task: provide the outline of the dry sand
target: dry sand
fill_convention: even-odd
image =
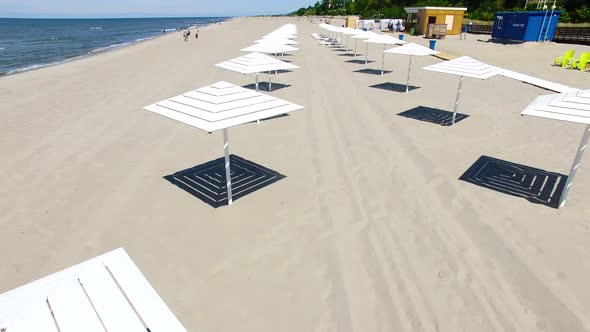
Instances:
[[[354,72],[364,68],[379,68],[379,62],[363,65],[345,62],[350,57],[314,42],[308,35],[320,29],[299,20],[300,50],[287,58],[303,68],[277,77],[278,82],[292,85],[271,94],[306,106],[305,110],[258,125],[244,125],[230,130],[231,152],[288,176],[282,180],[237,201],[233,206],[214,209],[167,182],[164,176],[223,156],[221,133],[208,134],[141,110],[144,105],[221,80],[246,85],[254,78],[212,67],[215,63],[240,55],[239,49],[292,19],[247,17],[202,29],[199,41],[183,42],[179,33],[78,61],[0,79],[0,225],[2,261],[0,268],[0,293],[118,247],[124,247],[179,319],[192,331],[590,331],[590,205],[590,162],[581,167],[566,207],[560,210],[457,180],[482,154],[567,175],[584,126],[519,116],[523,108],[536,96],[551,92],[500,76],[484,81],[466,79],[460,111],[471,116],[451,128],[396,115],[418,106],[451,109],[458,77],[416,69],[440,61],[432,56],[416,59],[412,83],[420,88],[406,94],[370,87],[387,82],[404,84],[408,57],[388,55],[386,69],[394,71],[383,76]],[[470,35],[466,42],[451,36],[437,45],[448,54],[471,56],[495,65],[580,88],[590,88],[590,75],[549,66],[554,57],[573,46],[579,53],[589,47],[549,44],[502,45],[476,41],[484,37]],[[379,59],[379,45],[370,46],[370,59]],[[425,46],[427,40],[409,37]]]

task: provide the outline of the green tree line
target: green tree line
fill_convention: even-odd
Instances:
[[[402,0],[322,0],[306,8],[304,7],[290,14],[299,16],[320,15],[358,15],[362,18],[370,19],[387,18],[406,18],[404,7],[438,6],[443,7],[468,7],[466,18],[475,20],[492,21],[494,17],[494,12],[501,11],[524,11],[526,0]],[[575,23],[590,22],[590,6],[588,0],[557,0],[555,9],[562,11],[560,22],[570,22]],[[529,4],[527,10],[536,10],[536,5]],[[551,9],[553,2],[548,0],[547,6]]]

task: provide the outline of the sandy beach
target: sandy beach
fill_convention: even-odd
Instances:
[[[0,293],[123,246],[188,331],[590,331],[590,205],[590,159],[581,165],[565,208],[557,209],[458,180],[482,155],[567,176],[585,126],[519,115],[536,96],[552,92],[502,76],[482,81],[466,78],[459,112],[470,116],[450,128],[397,115],[420,106],[452,110],[459,77],[418,69],[443,60],[433,57],[415,58],[411,84],[418,87],[407,94],[378,87],[405,85],[408,56],[386,55],[386,76],[367,74],[363,69],[380,67],[381,45],[369,46],[369,65],[347,62],[354,59],[335,49],[319,45],[309,35],[322,30],[301,18],[239,18],[200,29],[200,37],[184,42],[180,34],[174,33],[129,47],[43,69],[0,78],[0,235]],[[300,51],[283,57],[302,68],[272,78],[285,86],[270,94],[304,106],[303,110],[259,124],[246,124],[229,130],[231,152],[287,176],[282,180],[237,200],[232,206],[215,209],[169,183],[163,177],[223,156],[221,131],[210,134],[142,110],[147,105],[221,80],[244,86],[253,83],[254,77],[216,68],[213,64],[245,54],[238,51],[263,35],[289,22],[298,24]],[[467,41],[451,35],[437,43],[437,49],[451,56],[467,55],[490,64],[577,88],[590,89],[590,74],[550,66],[554,58],[569,49],[588,53],[590,46],[547,43],[508,45],[487,42],[487,36],[469,35]],[[427,45],[428,39],[406,36],[407,40]]]

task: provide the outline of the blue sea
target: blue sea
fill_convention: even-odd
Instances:
[[[0,18],[0,76],[38,68],[128,45],[162,35],[164,30],[168,33],[175,32],[177,28],[185,28],[193,26],[201,26],[224,21],[228,18],[210,17],[196,17],[194,18],[164,18],[86,19],[14,19]]]

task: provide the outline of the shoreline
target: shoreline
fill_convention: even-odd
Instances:
[[[81,60],[108,53],[124,49],[133,46],[143,44],[163,38],[170,35],[172,33],[178,33],[179,31],[175,30],[171,30],[163,34],[156,35],[149,37],[139,38],[135,40],[118,44],[114,44],[98,48],[91,50],[84,54],[77,55],[55,62],[35,64],[21,68],[11,70],[6,73],[0,73],[0,79],[38,70],[57,66],[76,61]],[[187,27],[193,30],[196,26],[200,29],[231,21],[230,20],[238,19],[238,17],[229,17],[220,22],[211,23],[199,26],[199,25]]]

